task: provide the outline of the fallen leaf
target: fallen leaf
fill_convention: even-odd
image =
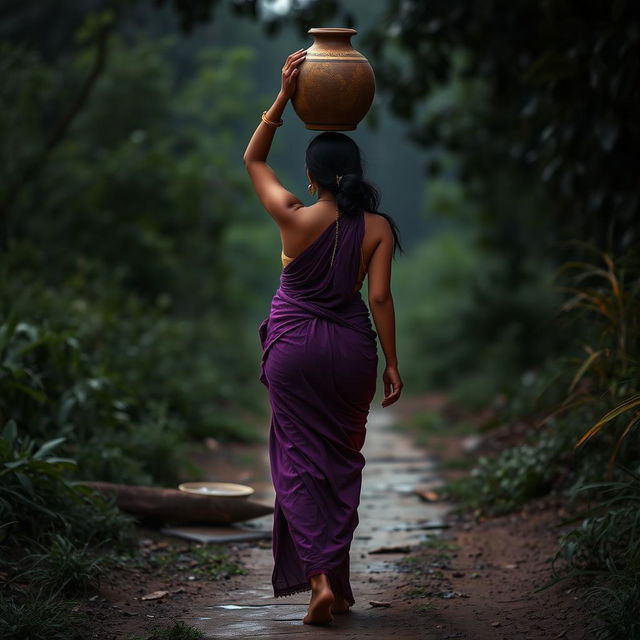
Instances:
[[[414,489],[414,493],[418,495],[423,501],[430,502],[438,501],[442,498],[438,493],[432,490],[419,486]]]
[[[383,601],[378,601],[372,600],[368,603],[373,607],[389,607],[391,606],[391,602]]]
[[[159,541],[155,543],[150,547],[152,551],[157,551],[165,549],[169,547],[170,547],[170,543],[167,541]]]
[[[168,591],[157,591],[150,593],[143,596],[141,598],[142,601],[158,600],[168,595]]]

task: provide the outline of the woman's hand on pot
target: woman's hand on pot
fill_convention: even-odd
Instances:
[[[282,69],[281,86],[280,94],[289,99],[292,97],[295,92],[297,81],[297,77],[299,74],[299,66],[304,62],[307,51],[305,49],[301,49],[288,56]]]

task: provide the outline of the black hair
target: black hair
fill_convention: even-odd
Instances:
[[[399,230],[392,217],[377,210],[380,199],[377,189],[364,179],[361,154],[357,144],[347,135],[336,132],[324,132],[313,138],[306,149],[306,164],[310,174],[322,189],[330,192],[335,195],[339,211],[345,215],[356,215],[364,211],[383,216],[389,222],[394,238],[394,254],[397,247],[402,251],[399,239]]]

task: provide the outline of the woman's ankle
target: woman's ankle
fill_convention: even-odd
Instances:
[[[310,577],[310,582],[311,586],[314,591],[321,591],[327,589],[331,590],[331,586],[327,574],[323,573],[319,573],[314,575]]]

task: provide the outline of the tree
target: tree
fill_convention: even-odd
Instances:
[[[640,227],[640,195],[638,191],[640,132],[637,117],[640,106],[640,5],[622,0],[612,3],[572,0],[557,2],[482,0],[472,3],[461,0],[426,2],[390,0],[385,21],[369,34],[367,42],[375,57],[377,77],[384,90],[392,93],[391,107],[398,114],[413,121],[415,137],[424,145],[443,145],[459,154],[464,179],[476,179],[485,193],[495,188],[496,167],[507,168],[519,181],[523,175],[533,187],[542,183],[548,196],[550,221],[563,237],[578,238],[618,250],[637,241]],[[468,104],[451,105],[423,119],[425,99],[456,75],[481,83],[485,95],[469,118]]]

